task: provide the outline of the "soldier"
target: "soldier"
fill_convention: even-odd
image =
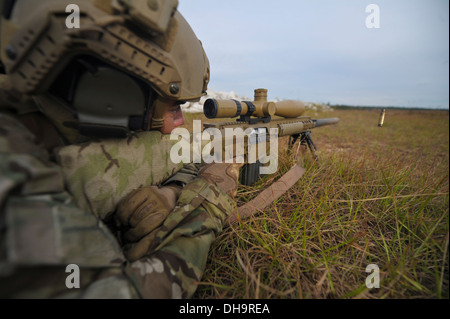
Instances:
[[[209,63],[201,44],[188,24],[177,10],[178,1],[80,0],[69,11],[63,1],[0,0],[1,19],[0,32],[0,259],[0,298],[47,298],[58,297],[81,298],[188,298],[193,295],[202,276],[211,243],[222,229],[224,220],[234,208],[232,196],[237,187],[238,165],[211,164],[201,167],[171,162],[169,152],[174,143],[168,136],[172,129],[185,123],[179,105],[185,101],[196,101],[205,93],[209,79]],[[78,23],[67,23],[71,12],[71,19],[79,19]]]

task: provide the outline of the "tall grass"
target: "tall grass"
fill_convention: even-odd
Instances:
[[[307,171],[295,186],[263,212],[226,229],[217,239],[211,250],[205,274],[194,298],[449,298],[448,259],[449,225],[449,183],[448,112],[406,111],[387,111],[384,128],[377,127],[379,111],[354,110],[340,110],[318,117],[340,117],[338,126],[315,129],[312,134],[318,148],[319,163],[315,162],[308,153],[302,161]],[[255,196],[287,171],[297,160],[294,152],[281,151],[279,169],[276,174],[264,177],[252,187],[240,186],[236,201],[241,205]],[[376,264],[380,270],[380,288],[366,288],[366,266]],[[287,150],[287,138],[280,141],[280,150]]]

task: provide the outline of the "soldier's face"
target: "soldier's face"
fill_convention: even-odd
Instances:
[[[164,114],[164,120],[162,128],[160,129],[161,133],[165,134],[169,134],[173,131],[172,130],[184,124],[185,120],[180,106],[179,102],[173,101],[171,101]]]

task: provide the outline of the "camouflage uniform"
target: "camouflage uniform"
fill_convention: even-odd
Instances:
[[[113,298],[188,298],[192,296],[202,276],[211,242],[222,229],[222,223],[234,206],[232,199],[221,190],[192,174],[180,195],[175,208],[159,229],[151,250],[147,256],[131,263],[124,258],[119,242],[107,225],[119,200],[133,189],[146,185],[158,185],[174,174],[183,170],[182,164],[171,164],[168,154],[173,141],[156,131],[139,133],[127,139],[106,139],[65,146],[49,153],[40,141],[13,115],[0,106],[0,243],[0,297],[16,298],[29,297],[49,298],[54,297]],[[67,289],[65,280],[69,274],[64,271],[69,263],[80,266],[80,289]],[[182,182],[190,174],[180,174]]]

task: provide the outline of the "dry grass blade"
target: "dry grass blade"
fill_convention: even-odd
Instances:
[[[283,196],[256,215],[225,228],[212,247],[203,280],[196,294],[197,298],[449,298],[449,263],[448,259],[449,229],[449,112],[429,111],[388,111],[383,128],[377,126],[379,110],[339,110],[319,117],[340,117],[340,124],[315,130],[311,133],[318,148],[319,163],[314,163],[309,155],[302,161],[306,171],[303,177]],[[294,154],[280,152],[278,174],[267,176],[251,187],[240,187],[238,195],[238,205],[244,205],[286,172],[296,161]],[[367,289],[365,282],[368,275],[365,271],[368,264],[376,264],[380,271],[380,288]],[[280,150],[287,149],[287,139],[278,141]]]

